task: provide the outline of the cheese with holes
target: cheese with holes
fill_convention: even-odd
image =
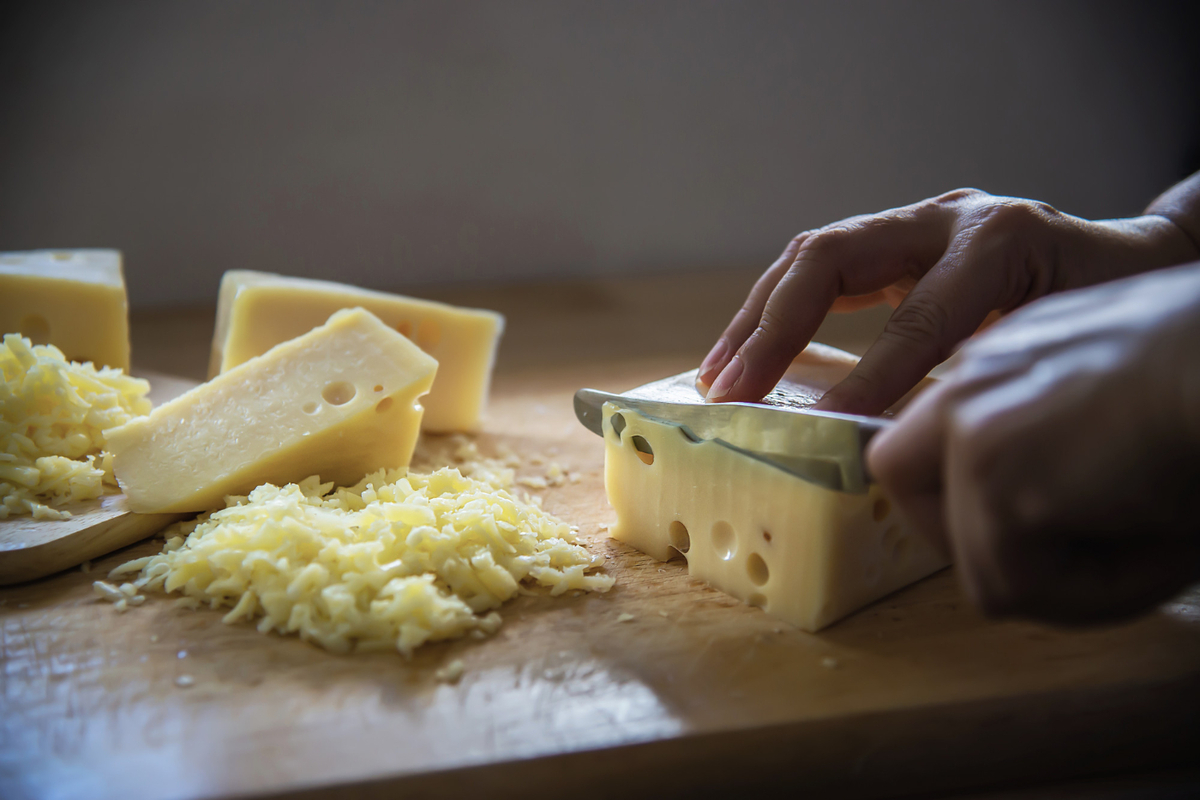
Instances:
[[[861,494],[838,492],[810,482],[714,441],[694,442],[680,427],[607,404],[604,409],[605,486],[617,519],[609,534],[662,561],[683,554],[690,574],[808,632],[815,632],[870,603],[940,569],[948,564],[925,538],[907,528],[876,484]],[[818,379],[791,394],[792,405],[810,405],[854,364],[837,351],[819,347],[805,356]]]
[[[363,307],[380,318],[384,323],[408,337],[439,362],[438,376],[425,402],[424,428],[434,433],[477,429],[485,408],[496,350],[504,325],[504,317],[492,311],[468,309],[330,282],[247,271],[228,271],[221,282],[209,377],[238,365],[283,341],[300,335],[323,322],[334,312],[342,308]]]
[[[220,507],[227,495],[245,495],[262,483],[282,485],[313,475],[341,484],[352,485],[372,470],[407,467],[416,442],[423,410],[417,400],[430,390],[438,366],[435,360],[367,311],[355,309],[336,312],[325,325],[273,348],[154,410],[151,414],[106,432],[107,447],[113,454],[113,469],[132,510],[143,513],[200,511]]]
[[[109,366],[129,372],[130,350],[126,294],[120,253],[113,250],[82,250],[48,250],[0,253],[0,333],[19,333],[36,344],[53,344],[71,361],[92,363],[97,367]]]

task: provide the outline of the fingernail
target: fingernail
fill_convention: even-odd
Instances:
[[[742,375],[745,366],[739,357],[735,356],[714,381],[706,397],[706,402],[712,402],[719,401],[727,397]]]
[[[728,343],[723,337],[715,345],[703,361],[698,372],[698,380],[706,385],[710,385],[728,356],[730,347]]]

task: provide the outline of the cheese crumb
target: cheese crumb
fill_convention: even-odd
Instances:
[[[502,620],[493,610],[518,593],[522,581],[548,586],[555,597],[571,590],[607,591],[615,582],[611,576],[590,573],[605,561],[579,545],[570,527],[533,503],[517,499],[499,484],[465,476],[457,468],[443,468],[427,474],[398,470],[374,473],[353,487],[336,489],[314,477],[281,487],[262,485],[245,497],[227,498],[227,507],[173,527],[162,552],[140,563],[134,589],[183,593],[178,604],[195,608],[205,601],[212,607],[231,607],[223,622],[258,619],[259,632],[292,633],[334,652],[394,649],[407,656],[425,642],[459,637],[475,630],[493,634]],[[132,570],[132,561],[111,573],[124,574]],[[497,482],[504,478],[480,471]]]
[[[830,657],[824,657],[821,662],[822,666],[828,669],[836,669],[840,666],[839,662],[836,658]]]
[[[194,677],[188,674],[181,674],[174,681],[177,686],[181,688],[188,688],[194,685],[195,681]]]
[[[630,621],[635,619],[635,615],[628,613],[621,613],[617,618],[617,622],[621,623]]]
[[[110,367],[96,369],[92,363],[69,362],[54,345],[33,345],[30,339],[12,333],[4,335],[0,353],[0,517],[30,514],[36,519],[65,519],[71,516],[62,505],[99,497],[107,486],[116,487],[109,454],[103,451],[103,432],[150,411],[149,384]]]
[[[435,677],[439,682],[456,683],[460,680],[464,673],[465,669],[463,661],[459,659],[455,659],[445,666],[438,669],[435,673]]]
[[[93,590],[99,597],[107,601],[115,603],[124,599],[125,595],[115,586],[105,581],[95,581],[93,584]]]

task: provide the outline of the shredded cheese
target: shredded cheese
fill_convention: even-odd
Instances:
[[[519,592],[521,582],[537,583],[556,596],[573,589],[607,591],[614,583],[609,575],[587,574],[605,562],[578,544],[572,527],[544,511],[536,500],[511,495],[512,470],[496,460],[483,459],[469,440],[459,440],[456,455],[472,476],[450,466],[427,473],[396,471],[372,473],[354,487],[336,489],[314,477],[281,487],[263,484],[245,497],[227,498],[227,507],[169,529],[162,553],[122,565],[110,573],[110,579],[139,573],[131,588],[184,594],[178,603],[190,607],[231,607],[223,622],[258,619],[259,632],[294,633],[333,652],[395,650],[407,656],[424,642],[495,632],[501,620],[494,610]]]
[[[116,487],[111,468],[111,456],[103,450],[103,431],[150,412],[149,384],[110,367],[96,369],[92,363],[69,362],[54,345],[36,345],[17,334],[5,334],[0,352],[0,484],[0,519],[31,513],[37,519],[63,519],[71,516],[62,505],[101,496],[105,485]]]

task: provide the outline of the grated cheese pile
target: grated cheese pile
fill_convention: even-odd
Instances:
[[[110,578],[139,573],[127,592],[152,589],[183,593],[180,605],[232,606],[223,622],[260,618],[259,632],[294,633],[333,652],[396,650],[407,656],[423,643],[474,633],[480,637],[496,631],[501,619],[493,610],[518,593],[522,581],[549,587],[553,596],[573,589],[606,591],[614,584],[611,576],[586,573],[605,561],[576,542],[574,529],[541,509],[539,502],[516,498],[504,487],[512,485],[512,470],[499,461],[478,458],[473,443],[459,444],[459,459],[468,459],[473,478],[450,466],[429,473],[377,472],[353,487],[336,489],[314,477],[282,487],[262,485],[245,497],[228,497],[226,508],[169,529],[162,554],[131,561],[110,572]]]
[[[125,375],[122,370],[67,361],[59,349],[51,345],[35,345],[18,334],[5,334],[0,352],[0,511],[0,520],[13,515],[31,514],[37,519],[64,519],[71,515],[60,506],[101,496],[105,484],[115,487],[110,455],[102,450],[104,431],[150,411],[148,382]]]

